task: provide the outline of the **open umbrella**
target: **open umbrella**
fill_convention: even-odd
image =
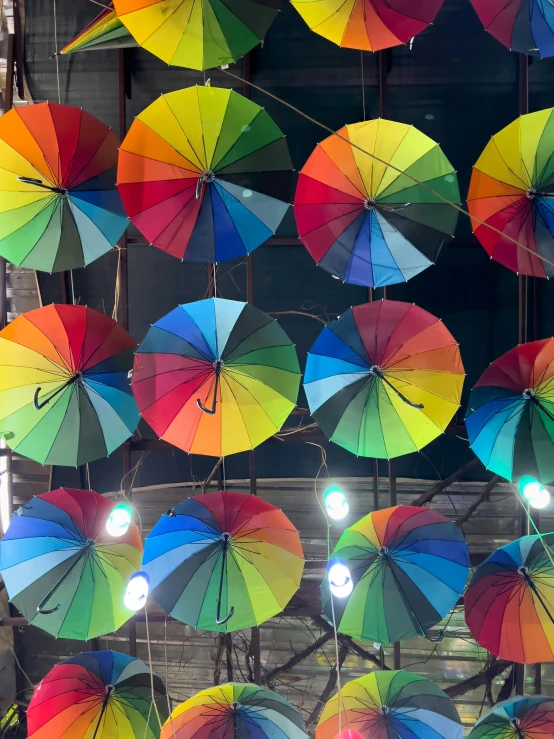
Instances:
[[[132,523],[125,534],[117,538],[109,536],[105,524],[116,503],[92,491],[61,488],[35,497],[16,511],[0,544],[0,569],[10,599],[28,621],[55,636],[85,641],[115,631],[133,615],[122,603],[128,580],[141,564],[142,542],[138,528]]]
[[[490,364],[472,390],[466,420],[466,427],[471,448],[487,468],[510,481],[522,475],[532,475],[545,484],[554,480],[554,339],[545,339],[517,346]]]
[[[83,306],[53,304],[20,315],[0,332],[0,432],[13,450],[42,464],[76,466],[107,456],[120,446],[135,430],[139,417],[128,379],[136,343],[122,327],[110,318]]]
[[[492,709],[481,716],[469,735],[469,739],[547,739],[554,736],[554,698],[547,696],[535,695],[533,696],[518,696],[496,704]]]
[[[333,553],[333,558],[338,557],[345,561],[351,573],[354,589],[347,601],[333,598],[338,629],[343,633],[366,640],[382,643],[392,643],[417,635],[426,636],[428,629],[441,621],[456,604],[462,594],[469,571],[469,559],[468,548],[462,533],[456,525],[437,512],[429,509],[409,506],[398,506],[371,513],[346,530],[342,535]],[[328,578],[322,582],[322,597],[324,612],[332,618]]]
[[[89,50],[97,50],[137,46],[136,42],[118,17],[113,7],[106,7],[68,44],[60,50],[60,54],[67,54]]]
[[[203,70],[228,64],[238,60],[263,40],[280,8],[280,0],[200,0],[192,3],[188,0],[114,0],[114,6],[118,16],[136,40],[138,44],[171,65]]]
[[[154,701],[162,721],[167,717],[167,700],[165,688],[160,678],[154,673],[152,689],[150,671],[146,665],[138,659],[113,651],[93,651],[79,654],[56,665],[36,687],[27,710],[27,722],[29,739],[68,739],[72,737],[86,737],[92,739],[157,739],[160,735],[159,719],[153,706]]]
[[[473,6],[486,30],[499,41],[512,51],[536,57],[550,57],[554,55],[554,8],[550,0],[493,0],[470,0]]]
[[[522,116],[491,138],[474,167],[468,197],[468,207],[473,219],[474,233],[491,258],[519,274],[545,278],[554,276],[554,173],[554,108]]]
[[[299,587],[304,565],[304,557],[298,533],[283,512],[258,497],[241,493],[217,492],[188,499],[163,516],[146,539],[143,568],[150,578],[151,593],[165,611],[182,622],[203,630],[228,632],[258,625],[282,611]]]
[[[173,712],[162,729],[161,739],[253,739],[264,737],[271,739],[307,739],[307,734],[302,717],[294,707],[283,698],[274,692],[256,685],[235,683],[231,682],[225,685],[214,687],[200,692],[177,707]]]
[[[359,456],[388,459],[419,450],[444,431],[458,407],[464,378],[464,371],[457,343],[441,321],[415,305],[387,300],[354,307],[324,328],[309,353],[304,380],[304,385],[311,413],[329,439]]]
[[[318,265],[346,282],[365,286],[378,287],[406,281],[427,268],[435,261],[442,246],[454,235],[458,214],[457,210],[432,193],[422,182],[451,201],[458,203],[460,199],[456,173],[436,142],[412,126],[380,119],[345,126],[319,144],[309,158],[300,174],[294,202],[294,210],[300,238]]]
[[[81,109],[49,103],[14,108],[0,118],[0,256],[19,266],[49,272],[58,272],[88,265],[113,247],[126,229],[128,223],[115,183],[115,169],[117,162],[119,142],[114,133],[104,124]]]
[[[476,569],[464,597],[466,623],[478,644],[500,658],[524,664],[554,661],[554,573],[553,556],[554,534],[526,536],[498,549]]]
[[[152,326],[137,351],[132,380],[132,389],[143,417],[160,437],[189,453],[222,456],[252,449],[280,430],[286,419],[295,406],[300,382],[300,373],[295,347],[276,321],[249,304],[216,298],[179,306]]]
[[[220,262],[246,255],[274,234],[288,208],[292,178],[292,166],[285,137],[264,109],[232,90],[198,86],[161,96],[135,119],[122,145],[119,160],[118,185],[128,216],[152,245],[180,259],[205,262]]]

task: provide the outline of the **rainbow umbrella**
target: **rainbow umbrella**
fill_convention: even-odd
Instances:
[[[204,86],[187,88],[161,97],[135,119],[121,147],[118,172],[118,185],[128,216],[152,245],[180,259],[205,262],[220,262],[247,255],[274,234],[287,210],[292,180],[292,166],[285,137],[264,109],[234,91]]]
[[[296,709],[283,698],[274,692],[252,684],[231,683],[215,687],[200,692],[177,707],[162,728],[161,739],[252,739],[259,739],[264,736],[270,739],[307,739],[307,733],[302,718]]]
[[[554,55],[554,8],[550,0],[496,0],[470,0],[473,6],[486,30],[510,50],[536,57],[550,57]]]
[[[490,364],[472,390],[466,420],[466,427],[471,448],[487,468],[510,481],[524,475],[532,475],[544,483],[554,481],[554,339],[546,339],[517,346]]]
[[[535,695],[533,696],[518,696],[499,703],[492,709],[479,718],[469,735],[469,739],[547,739],[554,736],[554,698],[547,696]]]
[[[419,450],[444,431],[458,407],[464,378],[464,371],[457,343],[441,321],[415,305],[387,300],[354,307],[324,328],[309,353],[304,380],[304,386],[311,414],[329,439],[359,456],[388,459]]]
[[[64,55],[81,51],[131,47],[137,46],[136,42],[120,20],[112,7],[106,7],[68,44],[60,50],[60,54]]]
[[[0,570],[10,599],[28,621],[55,636],[85,641],[115,631],[134,614],[124,606],[123,600],[128,580],[141,565],[142,543],[138,528],[132,522],[126,534],[115,539],[106,532],[106,522],[116,503],[92,491],[60,488],[34,497],[13,515],[8,529],[0,542]]]
[[[456,604],[462,593],[469,571],[469,553],[463,534],[456,525],[435,511],[424,508],[408,506],[398,506],[370,513],[343,533],[333,553],[333,558],[337,557],[345,561],[351,573],[354,589],[348,600],[333,599],[338,629],[343,633],[366,640],[389,644],[417,635],[426,636],[428,629],[441,621]],[[324,612],[332,619],[333,613],[328,582],[326,577],[321,586]]]
[[[300,372],[295,347],[276,321],[249,304],[216,298],[179,306],[152,326],[137,351],[132,380],[132,389],[142,416],[161,438],[191,454],[223,456],[254,448],[279,431],[295,406],[300,382]]]
[[[27,710],[27,722],[29,739],[67,739],[73,738],[102,739],[158,739],[160,732],[158,713],[162,721],[166,719],[168,712],[166,691],[161,679],[155,674],[151,677],[149,668],[141,660],[113,651],[98,651],[79,654],[55,666],[36,687]]]
[[[391,671],[375,671],[345,684],[342,689],[339,703],[339,694],[335,695],[326,703],[317,726],[315,735],[316,739],[339,739],[349,731],[367,739],[463,739],[463,727],[453,702],[443,691],[430,680],[403,670]]]
[[[456,228],[458,211],[438,196],[459,204],[460,198],[456,173],[437,143],[412,126],[379,119],[346,126],[319,144],[311,155],[300,173],[294,204],[294,210],[300,238],[318,265],[348,283],[374,287],[380,287],[406,281],[429,267],[436,259],[444,243],[450,240]]]
[[[554,661],[554,572],[553,557],[554,534],[526,536],[498,549],[476,569],[464,597],[466,622],[477,643],[499,658],[525,664]]]
[[[548,278],[554,276],[554,156],[554,108],[522,116],[491,138],[474,167],[468,197],[468,206],[471,216],[474,233],[491,258],[519,274]]]
[[[139,420],[138,411],[131,392],[128,373],[132,365],[135,342],[123,328],[110,318],[83,306],[52,304],[20,315],[0,332],[0,431],[11,448],[19,454],[47,465],[77,466],[109,455],[131,436]]]
[[[49,272],[56,272],[86,266],[113,248],[127,227],[128,223],[115,183],[115,169],[117,162],[119,142],[114,133],[104,124],[81,109],[49,103],[14,108],[0,118],[0,256],[19,266]]]
[[[255,496],[241,493],[217,492],[188,499],[163,516],[146,539],[142,568],[149,575],[152,594],[165,611],[175,618],[196,628],[212,631],[230,632],[258,625],[281,612],[299,587],[304,565],[304,557],[298,532],[281,510]]]

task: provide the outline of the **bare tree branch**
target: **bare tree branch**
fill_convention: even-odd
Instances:
[[[306,723],[307,729],[309,730],[317,724],[322,711],[337,683],[338,671],[340,671],[348,652],[348,646],[345,644],[340,644],[338,664],[331,667],[327,683]]]
[[[296,654],[282,665],[276,667],[265,675],[263,683],[268,684],[276,677],[281,674],[290,670],[306,658],[311,654],[316,651],[328,641],[332,638],[333,634],[326,631],[321,637]]]
[[[476,674],[471,677],[461,681],[445,689],[445,693],[452,699],[459,697],[474,689],[486,684],[489,679],[492,680],[514,664],[505,660],[495,659],[493,663]]]
[[[372,663],[376,666],[383,669],[389,669],[388,667],[382,666],[379,658],[369,652],[359,645],[349,636],[338,633],[338,641],[349,648],[362,658]],[[332,626],[320,616],[315,616],[311,619],[317,627],[330,634],[334,639],[334,630]]]
[[[447,478],[437,482],[426,492],[411,502],[411,506],[421,507],[432,500],[436,495],[442,492],[453,483],[461,479],[468,470],[472,469],[480,464],[479,460],[475,457]]]
[[[469,520],[480,505],[484,502],[488,501],[490,497],[490,494],[498,482],[501,478],[497,475],[494,475],[488,483],[483,488],[478,497],[467,510],[465,514],[459,518],[456,522],[460,527]]]
[[[498,694],[497,698],[496,703],[506,700],[510,697],[514,687],[515,681],[515,664],[514,664],[508,674]]]

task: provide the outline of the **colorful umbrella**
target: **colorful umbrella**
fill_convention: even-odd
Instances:
[[[522,475],[532,475],[545,484],[554,480],[554,339],[546,339],[517,346],[489,365],[472,390],[466,420],[466,427],[471,448],[487,468],[510,481]]]
[[[272,691],[250,684],[231,683],[215,687],[200,692],[177,707],[162,729],[161,739],[252,739],[263,737],[270,739],[307,739],[307,733],[302,718],[296,709],[283,698]]]
[[[424,508],[408,506],[398,506],[370,513],[343,533],[332,555],[345,560],[350,571],[354,589],[347,601],[333,598],[338,630],[351,636],[387,644],[418,635],[426,636],[428,629],[441,621],[456,604],[464,588],[469,571],[469,559],[468,548],[462,533],[456,525],[435,511]],[[321,585],[324,611],[332,619],[332,611],[328,581],[326,577]]]
[[[226,65],[238,60],[263,40],[280,8],[280,0],[201,0],[192,3],[188,0],[114,0],[114,5],[118,16],[136,40],[138,44],[171,65],[201,70]]]
[[[249,304],[215,298],[179,306],[151,327],[137,352],[132,380],[132,389],[143,417],[160,437],[189,453],[217,456],[224,456],[254,448],[279,431],[296,403],[300,381],[300,373],[295,347],[276,321]]]
[[[114,133],[104,124],[83,110],[51,103],[43,103],[14,109],[0,118],[0,255],[18,266],[49,272],[56,272],[86,266],[113,248],[128,224],[115,184],[115,169],[117,162],[119,142]]]
[[[121,147],[118,174],[118,187],[129,217],[152,245],[180,259],[205,262],[220,262],[247,255],[274,234],[287,210],[291,190],[292,166],[285,137],[264,109],[234,91],[210,87],[191,87],[159,98],[135,119]]]
[[[68,739],[72,737],[99,739],[157,739],[160,735],[159,719],[153,706],[154,701],[161,720],[165,720],[168,714],[166,691],[160,678],[154,674],[152,689],[150,670],[141,660],[114,651],[98,651],[79,654],[55,666],[36,687],[27,711],[27,720],[29,739]]]
[[[329,439],[359,456],[388,459],[419,450],[443,432],[458,408],[464,377],[464,371],[457,343],[441,321],[415,305],[387,300],[354,307],[324,328],[309,353],[304,381],[304,386],[311,413]]]
[[[554,276],[554,160],[554,108],[541,111],[522,116],[492,137],[474,167],[468,197],[468,207],[473,219],[474,233],[491,258],[519,274],[541,277]]]
[[[508,48],[513,51],[537,57],[549,57],[554,55],[554,8],[550,0],[470,0],[473,6],[485,28],[489,33]]]
[[[379,119],[346,126],[319,144],[309,158],[300,174],[294,202],[294,209],[300,238],[318,265],[347,283],[378,287],[406,281],[427,268],[435,261],[442,246],[454,233],[459,212],[431,192],[422,182],[449,200],[459,204],[460,198],[456,174],[438,144],[412,126]],[[393,165],[387,166],[373,156]]]
[[[123,328],[109,317],[82,306],[52,304],[20,315],[0,332],[0,431],[11,448],[19,454],[47,465],[78,466],[109,455],[133,434],[139,419],[138,411],[131,392],[128,373],[132,365],[135,342]]]
[[[469,739],[547,739],[554,736],[554,699],[547,696],[536,695],[532,696],[518,696],[499,703],[492,709],[479,718],[475,726],[469,735]]]
[[[114,9],[110,7],[106,7],[74,39],[61,50],[59,54],[68,54],[81,51],[131,47],[137,45],[134,39],[117,16]]]
[[[524,664],[554,661],[554,570],[552,550],[554,543],[554,533],[540,536],[525,536],[498,549],[476,569],[464,597],[466,622],[478,644],[500,658]]]
[[[402,0],[348,0],[341,2],[334,0],[290,0],[292,4],[300,14],[311,30],[342,47],[372,51],[376,51],[406,43],[432,23],[441,7],[444,0],[419,0],[416,4]]]
[[[132,616],[132,612],[125,608],[123,601],[128,579],[141,565],[142,542],[138,528],[132,522],[126,534],[115,539],[107,533],[106,522],[116,503],[92,491],[61,488],[35,497],[16,511],[0,544],[0,569],[10,599],[29,622],[56,636],[85,641],[115,631]]]
[[[304,565],[304,557],[298,532],[281,510],[254,496],[241,493],[217,492],[188,499],[163,516],[146,539],[143,566],[150,579],[151,593],[165,611],[182,622],[203,630],[228,632],[258,625],[282,611],[299,587]]]
[[[403,670],[375,671],[347,683],[342,687],[340,707],[338,694],[332,697],[325,705],[316,730],[316,739],[338,739],[342,735],[339,728],[356,732],[364,738],[385,739],[463,739],[463,728],[454,704],[448,696],[430,680]]]

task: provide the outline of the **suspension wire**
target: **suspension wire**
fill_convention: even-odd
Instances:
[[[217,265],[215,262],[212,264],[213,270],[213,294],[214,292],[213,298],[217,297]]]
[[[154,676],[152,664],[151,644],[150,637],[148,616],[147,605],[144,606],[145,614],[146,631],[148,654],[150,678],[151,696],[152,703],[157,717],[160,728],[161,729],[163,725],[157,705],[154,686]]]
[[[366,121],[366,113],[365,90],[364,66],[363,50],[360,50],[361,70],[361,77],[362,99],[363,121]]]
[[[55,56],[56,68],[57,87],[58,95],[58,104],[61,104],[61,98],[60,75],[59,67],[58,44],[57,21],[57,0],[53,0],[53,10],[54,32],[54,39],[56,52]]]

